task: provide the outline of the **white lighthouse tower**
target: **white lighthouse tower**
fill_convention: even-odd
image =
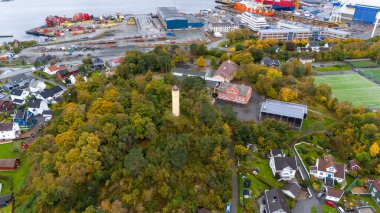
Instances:
[[[179,88],[176,86],[178,85],[174,85],[172,89],[172,112],[173,116],[179,116],[180,114],[180,110],[179,95],[180,97]]]

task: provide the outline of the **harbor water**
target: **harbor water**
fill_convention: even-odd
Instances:
[[[155,13],[157,7],[168,6],[175,6],[181,11],[187,13],[193,13],[198,12],[202,9],[213,9],[215,5],[214,0],[15,0],[7,2],[0,2],[0,35],[13,35],[13,38],[0,38],[0,42],[10,41],[14,39],[25,40],[34,38],[33,36],[25,34],[25,31],[44,24],[45,18],[49,15],[71,16],[77,13],[88,13],[96,16],[105,15],[113,15],[117,13],[126,14],[140,14]]]

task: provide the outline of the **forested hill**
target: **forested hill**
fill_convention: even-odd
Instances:
[[[152,80],[151,71],[145,75],[132,78],[104,77],[94,78],[85,84],[82,80],[67,90],[63,96],[63,101],[54,106],[54,117],[44,129],[44,136],[36,141],[27,153],[32,163],[31,171],[24,189],[16,195],[16,212],[167,212],[171,211],[192,212],[198,205],[221,211],[231,196],[231,175],[228,151],[231,135],[231,130],[220,113],[210,106],[204,83],[198,79],[188,78],[180,85],[181,93],[181,117],[171,116],[171,89],[175,79],[166,76],[163,80]]]

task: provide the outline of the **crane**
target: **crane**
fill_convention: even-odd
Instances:
[[[300,0],[295,0],[295,10],[298,10],[300,5]]]

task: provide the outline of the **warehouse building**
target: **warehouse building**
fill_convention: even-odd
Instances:
[[[378,0],[341,0],[341,4],[337,4],[335,10],[336,8],[336,12],[332,13],[332,16],[336,16],[338,14],[341,18],[342,19],[349,20],[358,21],[366,23],[373,24],[377,21],[375,20],[380,18],[380,1]]]
[[[268,99],[267,101],[262,104],[259,117],[260,120],[265,120],[263,119],[269,118],[274,119],[287,123],[296,129],[301,130],[303,121],[306,118],[307,114],[307,106],[305,105],[296,104],[292,103],[273,100]]]
[[[163,25],[165,29],[170,30],[178,30],[190,28],[199,28],[203,27],[204,23],[196,17],[193,15],[189,15],[181,13],[179,10],[174,7],[158,7],[157,10],[157,15],[159,19]]]

